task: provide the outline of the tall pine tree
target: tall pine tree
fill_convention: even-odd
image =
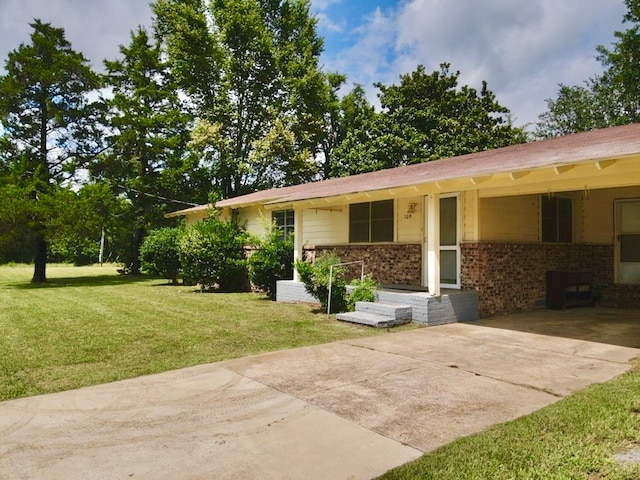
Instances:
[[[190,118],[178,93],[167,63],[162,58],[161,45],[141,27],[132,33],[129,46],[120,46],[121,58],[113,61],[105,61],[107,85],[112,89],[112,96],[106,100],[109,149],[93,163],[91,171],[95,177],[109,181],[114,191],[128,199],[132,204],[135,216],[131,226],[131,244],[127,252],[123,252],[122,260],[135,275],[140,272],[139,250],[147,231],[162,224],[163,216],[166,211],[166,198],[191,199],[188,187],[190,181],[189,160],[185,155]]]
[[[99,86],[98,78],[92,71],[85,57],[74,50],[66,39],[64,30],[36,20],[31,24],[32,30],[29,44],[22,44],[9,54],[5,66],[6,74],[0,77],[0,117],[2,135],[0,153],[0,170],[11,171],[8,182],[15,195],[20,196],[24,224],[17,223],[15,228],[26,227],[29,241],[33,242],[34,275],[32,281],[36,283],[46,282],[48,242],[52,233],[48,226],[62,204],[55,201],[56,197],[97,147],[93,129],[97,122],[87,95]]]

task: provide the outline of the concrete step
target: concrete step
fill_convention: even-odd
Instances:
[[[340,313],[336,315],[337,320],[360,324],[372,326],[378,328],[386,328],[410,322],[410,317],[408,320],[402,319],[399,320],[392,316],[377,314],[368,312],[356,311],[354,312],[350,312]]]
[[[412,305],[403,304],[380,302],[366,302],[360,301],[355,303],[355,312],[364,312],[377,314],[392,317],[403,323],[409,323],[412,319]]]

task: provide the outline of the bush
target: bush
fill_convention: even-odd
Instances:
[[[316,259],[313,264],[301,261],[296,261],[296,268],[301,280],[305,285],[305,290],[317,299],[325,310],[327,310],[329,294],[329,281],[331,265],[341,263],[340,258],[333,252],[322,252]],[[333,270],[333,276],[331,290],[331,313],[341,312],[345,311],[346,305],[346,290],[345,273],[343,267],[335,267]]]
[[[348,296],[347,301],[347,306],[349,311],[355,311],[355,303],[359,301],[368,302],[376,302],[376,292],[379,287],[378,282],[374,280],[367,274],[362,280],[358,279],[352,281],[351,284],[354,287]]]
[[[142,269],[146,272],[153,275],[158,275],[169,280],[174,284],[177,283],[177,279],[181,266],[179,255],[179,243],[183,230],[180,228],[162,228],[150,232],[144,240],[140,249],[140,260]]]
[[[253,285],[261,289],[270,299],[274,300],[276,293],[276,282],[280,280],[293,278],[293,237],[289,236],[286,240],[280,238],[281,233],[276,228],[272,228],[267,237],[257,242],[258,249],[248,258],[249,273],[249,277]]]
[[[64,263],[70,263],[76,266],[83,266],[98,263],[100,246],[99,241],[77,238],[63,237],[55,240],[51,245],[49,249],[49,260],[53,262]]]
[[[179,244],[180,261],[182,265],[184,278],[190,281],[200,285],[201,290],[210,290],[216,288],[222,291],[237,291],[246,290],[248,285],[247,266],[244,251],[246,235],[235,221],[223,221],[214,213],[210,217],[187,228],[181,238]]]

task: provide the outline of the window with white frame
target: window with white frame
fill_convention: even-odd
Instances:
[[[295,215],[294,210],[282,210],[272,212],[272,220],[280,232],[280,239],[286,239],[294,234],[294,225]]]
[[[393,242],[394,238],[394,200],[383,200],[385,201],[370,202],[351,204],[349,207],[349,243],[362,243]]]
[[[541,195],[541,241],[547,243],[571,243],[573,240],[573,201],[570,197]]]

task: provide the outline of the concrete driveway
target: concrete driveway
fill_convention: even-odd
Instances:
[[[369,479],[457,438],[537,410],[595,382],[603,382],[628,370],[630,359],[640,355],[640,312],[593,309],[577,309],[564,312],[541,312],[497,318],[469,324],[456,324],[390,333],[376,337],[289,350],[200,366],[72,391],[0,403],[0,478],[5,479]]]

